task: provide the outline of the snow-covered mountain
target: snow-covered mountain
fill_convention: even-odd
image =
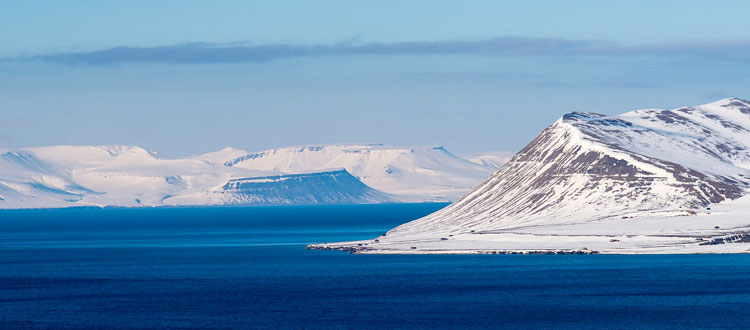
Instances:
[[[283,148],[248,154],[225,162],[226,165],[236,168],[296,173],[334,168],[343,168],[369,186],[388,193],[399,195],[401,199],[422,201],[427,200],[451,201],[460,198],[498,169],[496,164],[475,163],[452,154],[442,147],[392,147],[380,145],[327,145]]]
[[[750,220],[743,208],[749,205],[746,196],[750,190],[750,102],[739,99],[728,99],[705,105],[667,110],[649,109],[629,112],[619,116],[574,112],[565,115],[544,131],[492,176],[463,198],[438,212],[395,228],[377,242],[371,241],[365,250],[387,252],[473,251],[477,249],[491,251],[527,250],[544,251],[631,251],[690,251],[706,238],[750,232]],[[724,217],[708,214],[717,203],[730,214]],[[735,244],[725,248],[747,250],[750,246]],[[609,238],[625,231],[633,237]],[[706,222],[687,220],[685,216],[704,218]]]
[[[377,203],[403,201],[447,200],[477,184],[493,171],[492,166],[481,166],[455,156],[440,148],[388,148],[380,146],[341,146],[288,148],[254,154],[230,148],[189,158],[170,159],[138,147],[124,146],[54,146],[47,147],[0,150],[0,208],[40,208],[44,207],[99,206],[222,205],[226,204]],[[371,185],[364,184],[341,168],[351,171]],[[383,193],[370,187],[387,187]]]
[[[7,150],[0,155],[0,208],[37,208],[83,206],[141,206],[255,204],[378,203],[396,201],[386,194],[368,187],[344,171],[322,171],[305,175],[287,175],[273,171],[264,171],[230,167],[209,161],[211,155],[181,159],[167,159],[139,147],[121,146],[55,146],[35,148]],[[230,150],[225,149],[214,154],[214,159],[233,158]],[[235,185],[243,181],[242,190]]]

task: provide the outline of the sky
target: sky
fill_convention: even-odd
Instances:
[[[589,111],[613,115],[640,108],[668,108],[702,104],[729,97],[750,98],[750,2],[742,1],[194,1],[0,1],[0,148],[67,144],[78,145],[126,144],[140,146],[167,156],[190,156],[230,146],[252,151],[295,145],[350,143],[382,143],[392,145],[440,145],[459,155],[499,150],[517,151],[563,114],[572,111]]]

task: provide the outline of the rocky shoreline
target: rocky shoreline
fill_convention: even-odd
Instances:
[[[403,250],[375,249],[370,247],[362,246],[328,245],[329,244],[311,244],[306,246],[306,250],[317,250],[344,251],[353,254],[478,254],[523,255],[574,255],[599,254],[598,251],[585,249],[571,250]]]

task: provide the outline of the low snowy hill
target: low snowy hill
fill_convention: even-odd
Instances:
[[[742,210],[748,203],[736,201],[750,192],[750,102],[738,99],[728,99],[705,105],[667,110],[639,110],[613,117],[592,113],[568,113],[546,129],[491,177],[462,199],[433,214],[395,228],[377,242],[370,242],[369,251],[405,251],[409,252],[468,251],[479,248],[496,251],[522,250],[549,251],[626,251],[630,252],[689,251],[707,238],[750,233],[750,219]],[[719,219],[705,208],[719,203],[729,214]],[[749,246],[735,244],[723,246],[745,251]],[[707,222],[690,220],[683,217],[703,217]],[[634,237],[611,238],[624,232]]]
[[[335,168],[343,168],[369,186],[388,193],[399,195],[405,200],[428,200],[451,201],[460,198],[498,169],[496,164],[475,163],[452,154],[442,147],[427,147],[417,148],[391,147],[379,145],[331,145],[282,148],[248,154],[226,162],[227,166],[249,169],[295,173]]]

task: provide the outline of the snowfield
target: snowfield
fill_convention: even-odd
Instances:
[[[750,102],[739,99],[725,99],[711,104],[667,110],[650,109],[634,111],[618,116],[574,112],[565,115],[549,127],[487,180],[463,198],[439,211],[390,230],[385,236],[365,241],[310,245],[311,249],[339,249],[359,253],[713,253],[750,252],[750,106]]]

